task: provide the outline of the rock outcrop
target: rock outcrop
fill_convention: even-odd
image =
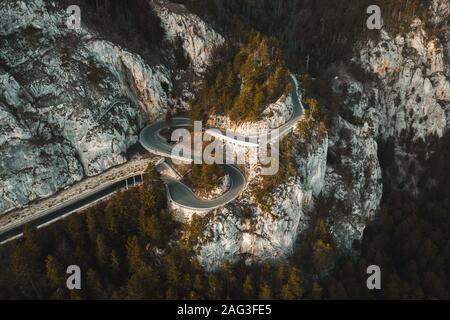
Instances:
[[[2,145],[0,191],[0,213],[40,198],[49,196],[86,176],[91,176],[125,162],[127,149],[137,142],[137,134],[143,123],[143,115],[154,119],[160,117],[167,108],[167,95],[163,89],[163,82],[169,84],[167,72],[163,67],[149,67],[138,57],[108,42],[97,40],[85,30],[75,33],[65,27],[66,14],[47,2],[37,0],[26,2],[3,2],[0,7],[3,22],[0,28],[0,52],[2,88],[0,95]]]
[[[138,141],[138,133],[146,121],[162,119],[176,99],[172,93],[174,76],[171,63],[159,62],[150,66],[139,56],[111,42],[99,39],[97,35],[84,28],[77,31],[66,28],[67,13],[53,1],[33,0],[28,1],[5,1],[0,4],[0,84],[0,147],[2,151],[0,158],[0,214],[24,205],[34,200],[49,196],[85,177],[95,175],[127,161],[127,150]],[[159,14],[169,40],[176,36],[182,38],[183,48],[192,61],[192,67],[195,73],[203,73],[212,48],[224,40],[195,15],[180,11],[183,6],[169,4],[164,1],[157,1],[159,10],[154,10]]]
[[[257,173],[260,169],[258,165],[251,168],[249,186],[242,196],[235,202],[206,216],[207,226],[205,233],[205,241],[201,242],[199,249],[199,261],[208,269],[214,269],[218,267],[225,261],[234,261],[242,259],[252,262],[268,260],[273,261],[286,258],[292,253],[293,247],[299,233],[305,230],[308,226],[309,218],[307,214],[313,209],[314,200],[320,193],[324,184],[328,144],[328,140],[326,137],[320,144],[311,145],[306,149],[301,149],[300,144],[296,144],[295,151],[298,176],[292,177],[277,187],[273,195],[273,202],[269,210],[265,210],[258,204],[253,195],[253,189],[261,177]]]
[[[389,140],[393,141],[394,148],[393,163],[384,164],[395,167],[395,174],[388,178],[393,187],[409,191],[413,196],[418,194],[417,175],[421,165],[418,155],[436,138],[440,139],[448,129],[450,109],[450,71],[448,64],[450,53],[448,42],[450,34],[447,22],[450,10],[450,5],[448,1],[433,0],[430,6],[430,19],[426,24],[418,18],[414,19],[408,31],[403,34],[394,34],[381,29],[379,38],[358,43],[355,49],[356,53],[351,62],[361,69],[355,74],[355,67],[341,66],[334,70],[337,76],[334,82],[334,90],[345,98],[346,120],[340,118],[331,135],[330,152],[335,162],[328,165],[324,193],[333,196],[352,215],[332,214],[332,232],[336,240],[344,248],[351,248],[352,240],[361,238],[365,226],[373,217],[379,205],[382,191],[381,180],[382,175],[377,157],[377,145],[374,140],[384,143]],[[441,34],[432,33],[438,24],[446,24],[440,26]]]
[[[162,27],[165,31],[165,37],[173,46],[177,46],[177,41],[180,41],[182,47],[194,69],[195,73],[200,74],[204,73],[210,61],[211,55],[214,49],[222,45],[225,41],[223,37],[213,29],[204,21],[196,15],[193,14],[182,5],[162,0],[151,0],[152,7],[161,20]]]
[[[362,238],[363,231],[368,223],[373,220],[379,208],[383,190],[381,170],[377,153],[378,148],[371,130],[368,125],[360,126],[353,125],[339,117],[327,136],[319,142],[315,141],[305,141],[302,137],[294,134],[297,175],[280,184],[272,194],[274,201],[268,210],[264,210],[253,196],[253,188],[260,183],[259,166],[250,167],[247,172],[249,186],[242,196],[235,203],[206,215],[207,227],[205,234],[205,241],[199,245],[199,259],[206,268],[215,269],[224,261],[234,261],[241,259],[253,262],[257,261],[286,259],[291,254],[297,237],[309,227],[310,216],[315,214],[318,202],[326,198],[333,200],[329,210],[328,221],[331,233],[339,250],[351,250],[354,241]]]
[[[293,114],[293,110],[294,106],[292,93],[281,97],[274,103],[267,106],[261,114],[261,120],[257,122],[249,122],[235,123],[228,117],[219,115],[211,116],[208,122],[208,125],[213,128],[220,128],[224,133],[228,130],[240,136],[253,136],[265,134],[283,125],[290,120]]]
[[[374,137],[382,141],[392,140],[395,146],[394,151],[396,174],[389,179],[394,187],[410,191],[412,195],[419,194],[416,177],[421,166],[418,156],[433,140],[441,138],[448,129],[450,118],[450,71],[448,63],[450,56],[450,30],[448,23],[450,3],[436,0],[431,3],[429,17],[427,24],[415,17],[408,31],[404,34],[392,34],[382,29],[379,39],[359,43],[353,61],[364,72],[361,80],[361,73],[356,81],[354,74],[339,70],[335,86],[336,91],[344,94],[347,107],[352,117],[351,122],[358,124],[367,123],[374,133]],[[433,33],[436,28],[440,30],[439,34]]]
[[[330,131],[330,142],[327,167],[325,177],[325,184],[322,195],[327,198],[332,200],[332,206],[329,210],[329,220],[330,230],[338,249],[348,251],[352,249],[353,242],[362,238],[365,227],[374,219],[380,204],[383,190],[382,175],[377,153],[378,147],[374,139],[373,132],[368,125],[360,126],[351,124],[339,116],[335,124]]]

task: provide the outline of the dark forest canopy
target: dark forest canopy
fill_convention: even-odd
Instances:
[[[75,214],[46,228],[35,230],[25,227],[23,238],[0,247],[0,299],[175,299],[276,298],[300,298],[303,293],[300,269],[283,264],[275,267],[266,264],[261,268],[249,268],[242,264],[232,265],[226,262],[221,269],[213,273],[205,272],[196,261],[194,248],[203,237],[204,224],[201,218],[194,216],[192,222],[184,226],[174,221],[166,207],[165,189],[160,177],[152,167],[148,167],[143,185],[115,195],[108,201],[99,204],[79,214]],[[74,264],[79,265],[82,271],[82,290],[66,290],[66,267]]]
[[[226,1],[176,0],[176,2],[182,3],[214,25],[220,30],[230,36],[240,35],[240,28],[236,27],[236,19],[241,21],[267,36],[276,38],[280,43],[289,64],[289,68],[297,73],[305,72],[307,56],[310,58],[310,72],[316,75],[327,68],[332,63],[348,60],[357,41],[379,36],[379,30],[367,30],[366,21],[369,16],[366,11],[370,5],[378,5],[381,9],[385,30],[396,32],[403,32],[407,30],[414,17],[419,17],[426,23],[428,31],[439,36],[439,30],[443,25],[433,25],[429,20],[430,15],[428,11],[430,0],[291,0],[230,0]],[[441,23],[448,26],[448,20]]]
[[[151,167],[147,172],[144,186],[112,196],[111,200],[37,231],[26,228],[24,238],[0,247],[0,298],[50,298],[173,299],[177,298],[188,299],[260,298],[269,299],[371,298],[390,299],[396,298],[419,299],[450,298],[450,279],[447,274],[450,267],[450,244],[448,236],[450,229],[450,133],[429,150],[431,156],[426,162],[426,168],[421,177],[424,181],[434,181],[430,188],[425,188],[420,202],[404,192],[394,191],[384,195],[380,218],[366,229],[358,258],[337,254],[326,220],[331,204],[323,199],[311,223],[311,228],[299,238],[294,255],[287,261],[274,264],[265,263],[249,266],[239,263],[233,265],[226,263],[216,272],[205,272],[195,260],[195,245],[204,238],[204,220],[197,216],[184,228],[173,220],[166,207],[165,190],[158,174]],[[83,290],[69,292],[65,287],[65,267],[77,263],[83,270]],[[373,264],[380,265],[382,272],[382,290],[375,292],[366,289],[366,267]],[[386,166],[392,156],[390,145],[382,145],[380,152],[384,170],[391,170]],[[321,274],[323,279],[311,281]]]

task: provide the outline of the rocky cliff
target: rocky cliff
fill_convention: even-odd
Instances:
[[[391,176],[394,187],[407,190],[417,195],[418,189],[416,177],[421,164],[418,158],[431,142],[442,137],[448,129],[450,109],[449,59],[450,49],[448,40],[450,35],[448,21],[450,5],[448,1],[431,1],[427,23],[416,17],[404,34],[396,34],[385,30],[381,31],[379,39],[361,42],[357,44],[353,61],[362,71],[363,77],[341,70],[337,71],[338,76],[335,82],[336,91],[345,94],[345,107],[350,111],[353,123],[367,124],[373,132],[375,138],[385,142],[389,140],[394,142],[395,175]]]
[[[127,150],[137,142],[138,133],[144,123],[163,118],[168,110],[186,103],[193,95],[192,87],[205,71],[214,48],[224,43],[225,38],[183,6],[162,0],[150,1],[166,34],[160,55],[165,57],[151,62],[85,28],[76,32],[66,29],[66,11],[52,2],[43,0],[17,1],[7,0],[0,4],[0,147],[0,214],[37,199],[47,197],[77,181],[127,161]],[[450,98],[448,29],[431,29],[449,19],[449,2],[435,0],[430,3],[430,21],[414,20],[407,32],[398,34],[383,30],[378,38],[357,42],[352,63],[332,67],[334,92],[344,97],[344,102],[332,122],[325,137],[310,142],[296,132],[294,138],[295,174],[278,185],[272,195],[274,201],[267,206],[256,201],[253,191],[261,180],[260,167],[253,165],[247,167],[248,186],[243,194],[233,203],[204,215],[205,235],[197,247],[200,263],[212,270],[224,261],[242,259],[250,261],[281,259],[288,257],[299,234],[307,229],[320,201],[331,201],[328,216],[330,230],[338,247],[349,251],[356,240],[361,239],[364,228],[377,214],[383,190],[377,141],[395,140],[398,185],[415,191],[414,170],[419,170],[420,165],[410,168],[417,156],[413,146],[441,137],[448,127]],[[266,120],[259,123],[245,123],[234,129],[245,134],[279,126],[287,121],[292,113],[292,97],[288,95],[266,109]],[[190,65],[181,67],[177,57],[179,50]],[[217,119],[216,124],[227,126],[227,119]],[[355,74],[354,65],[361,74]]]
[[[295,145],[296,165],[298,176],[292,177],[277,187],[273,195],[273,202],[268,210],[261,207],[253,196],[254,189],[260,182],[261,177],[258,173],[260,169],[259,165],[253,166],[248,173],[249,178],[249,186],[243,194],[236,202],[209,214],[205,218],[207,226],[205,232],[206,240],[200,243],[199,254],[200,262],[208,269],[214,269],[220,266],[223,261],[235,261],[241,259],[251,262],[268,260],[273,261],[286,258],[292,253],[293,247],[299,233],[305,230],[308,226],[309,218],[308,214],[313,207],[315,197],[319,195],[323,187],[328,145],[328,139],[324,139],[321,143],[303,149],[300,143]]]
[[[206,268],[215,269],[224,261],[235,261],[241,259],[251,262],[257,261],[287,259],[292,253],[297,237],[308,229],[311,218],[316,212],[321,200],[332,199],[327,218],[335,244],[339,250],[351,250],[354,240],[360,240],[367,224],[374,219],[380,204],[383,189],[382,184],[381,170],[377,154],[378,148],[372,131],[367,124],[361,126],[353,125],[342,118],[338,117],[326,136],[318,139],[317,133],[313,133],[314,139],[306,139],[295,129],[292,137],[294,142],[293,151],[295,158],[296,174],[276,187],[272,194],[273,201],[269,206],[259,203],[254,196],[254,191],[261,183],[260,165],[249,166],[247,170],[248,187],[238,201],[206,215],[204,219],[206,227],[205,238],[199,245],[199,259]],[[251,158],[251,153],[247,153],[247,157]]]
[[[127,150],[138,141],[138,133],[146,121],[161,119],[178,98],[172,91],[177,72],[172,63],[174,50],[166,47],[167,61],[152,64],[124,48],[105,40],[99,35],[84,28],[77,31],[69,30],[66,26],[67,15],[64,8],[51,1],[34,0],[30,1],[3,1],[0,5],[0,108],[1,155],[0,188],[0,214],[40,198],[47,197],[85,177],[95,175],[127,161]],[[180,36],[186,56],[190,59],[193,72],[200,74],[206,67],[206,62],[211,49],[223,39],[196,16],[186,12],[180,13],[182,6],[164,6],[164,2],[159,1],[154,4],[170,41],[174,31]]]

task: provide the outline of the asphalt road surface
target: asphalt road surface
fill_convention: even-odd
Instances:
[[[236,166],[224,164],[225,173],[230,177],[230,188],[221,196],[212,200],[203,200],[198,198],[188,186],[177,180],[169,177],[162,177],[168,188],[170,197],[173,201],[182,207],[194,210],[210,210],[224,205],[232,201],[238,196],[245,186],[246,182],[245,177],[241,171]],[[173,145],[167,142],[167,139],[160,134],[162,130],[177,127],[188,127],[192,125],[191,119],[185,118],[173,118],[169,123],[162,121],[152,124],[143,129],[140,136],[140,142],[147,150],[153,153],[164,157],[173,158],[187,162],[193,162],[190,156],[174,156],[172,153]]]
[[[0,245],[16,237],[21,235],[24,225],[29,224],[35,227],[39,227],[50,223],[79,210],[93,203],[111,195],[119,190],[125,189],[127,185],[130,187],[135,183],[137,184],[142,182],[141,175],[135,175],[137,176],[127,178],[113,183],[102,188],[97,189],[91,193],[85,195],[56,207],[50,209],[34,216],[29,220],[24,221],[17,224],[13,224],[9,227],[5,228],[0,231]]]
[[[204,210],[213,209],[224,205],[232,201],[238,196],[245,186],[246,182],[244,174],[235,166],[226,164],[224,166],[225,173],[229,175],[231,183],[229,190],[219,197],[212,200],[203,200],[198,198],[189,187],[177,180],[169,177],[163,177],[164,181],[168,187],[170,198],[177,204],[185,208],[195,210]],[[192,127],[192,121],[188,118],[172,118],[168,124],[166,121],[159,121],[148,126],[143,129],[140,136],[140,142],[145,149],[157,155],[187,162],[192,162],[192,156],[176,155],[172,152],[173,147],[161,133],[164,129],[177,128]],[[259,141],[262,137],[267,141],[273,141],[280,138],[284,135],[291,131],[303,113],[303,109],[297,93],[298,85],[297,81],[292,75],[292,82],[294,86],[293,95],[293,113],[290,120],[276,130],[265,134],[269,137],[263,137],[264,134],[252,137]],[[248,142],[250,137],[236,137],[237,141],[241,141]],[[220,134],[214,136],[220,138]]]

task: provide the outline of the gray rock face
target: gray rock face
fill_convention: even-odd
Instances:
[[[362,49],[357,60],[367,72],[375,74],[381,82],[379,87],[374,88],[368,93],[374,104],[366,103],[365,107],[355,110],[357,115],[362,118],[373,115],[373,123],[375,132],[386,138],[403,134],[413,134],[413,140],[421,139],[425,141],[432,135],[442,136],[448,124],[448,111],[450,107],[450,85],[448,80],[449,72],[447,63],[448,59],[440,39],[428,37],[420,21],[416,20],[413,26],[413,30],[404,37],[400,36],[393,37],[384,32],[379,43],[368,43],[366,47]]]
[[[0,81],[2,88],[0,95],[0,147],[1,151],[0,162],[0,213],[21,204],[25,204],[34,199],[48,196],[65,187],[81,179],[83,175],[83,169],[76,157],[76,150],[68,141],[52,136],[40,122],[36,111],[25,98],[20,86],[10,74],[3,71],[0,74]]]
[[[322,194],[328,198],[332,198],[334,203],[329,213],[329,220],[331,232],[338,249],[347,251],[351,250],[353,242],[361,239],[366,226],[375,216],[379,207],[383,191],[381,170],[377,155],[378,147],[371,130],[367,125],[361,127],[354,125],[338,117],[336,126],[331,129],[330,137],[329,155],[335,160],[328,162],[325,177],[325,184]]]
[[[299,233],[307,229],[309,222],[308,212],[313,208],[314,200],[320,193],[324,184],[328,144],[327,137],[319,144],[310,146],[306,151],[296,146],[296,159],[299,176],[290,179],[278,187],[273,196],[274,201],[269,212],[263,210],[253,197],[252,190],[262,177],[258,175],[259,166],[250,168],[248,188],[236,203],[215,211],[207,216],[207,227],[205,231],[208,240],[202,243],[199,248],[199,261],[208,269],[213,270],[220,266],[225,261],[235,261],[242,258],[252,262],[269,260],[274,261],[287,258],[292,252],[294,244]],[[251,213],[251,217],[243,216],[243,210],[245,206]]]
[[[375,41],[371,40],[358,44],[353,61],[364,70],[366,80],[358,81],[347,72],[341,69],[337,71],[338,76],[335,80],[334,89],[344,95],[346,106],[352,115],[351,124],[341,118],[330,137],[330,149],[332,153],[339,152],[336,165],[328,165],[324,193],[331,195],[345,205],[353,213],[349,216],[333,216],[332,230],[336,240],[343,248],[350,248],[352,240],[361,238],[365,226],[372,218],[378,207],[382,195],[381,172],[377,157],[377,145],[373,139],[384,140],[393,139],[395,146],[396,175],[392,179],[394,185],[409,191],[413,195],[418,193],[416,172],[410,168],[421,168],[416,158],[419,142],[427,146],[434,137],[440,138],[448,130],[450,107],[450,71],[448,63],[450,55],[448,41],[450,34],[448,23],[450,5],[448,1],[433,0],[430,6],[430,24],[447,23],[439,37],[431,36],[422,21],[415,19],[406,35],[393,35],[381,30],[380,40]],[[351,184],[343,182],[342,172],[346,172],[347,179]]]
[[[170,80],[163,66],[148,67],[141,58],[105,41],[96,40],[85,30],[75,34],[65,27],[65,14],[47,2],[37,0],[28,2],[16,1],[1,2],[0,9],[2,20],[0,27],[0,60],[3,67],[0,71],[0,127],[1,135],[0,213],[28,203],[33,200],[49,196],[86,176],[92,176],[114,166],[125,162],[127,149],[137,142],[137,134],[143,123],[144,116],[150,119],[160,118],[167,109],[167,94],[163,88],[163,83],[170,90]]]
[[[199,260],[208,269],[214,269],[220,266],[223,261],[235,261],[242,258],[253,262],[257,261],[286,259],[291,254],[297,237],[309,227],[310,216],[315,212],[317,201],[321,201],[321,196],[334,199],[328,218],[332,235],[339,250],[351,250],[353,242],[361,239],[366,226],[374,217],[379,207],[383,191],[381,170],[377,154],[378,146],[368,125],[362,126],[353,125],[339,117],[335,125],[321,143],[314,142],[295,145],[295,152],[298,175],[281,184],[273,193],[274,202],[271,206],[269,212],[264,211],[252,196],[253,186],[258,184],[261,178],[257,167],[249,168],[248,175],[249,186],[236,203],[207,215],[206,241],[199,245]],[[242,217],[243,208],[251,209],[251,218]],[[302,141],[301,137],[295,136],[294,141]],[[334,157],[336,161],[328,162],[329,157]]]
[[[357,123],[367,123],[374,133],[374,137],[383,141],[393,139],[395,146],[395,163],[397,174],[391,179],[394,187],[404,188],[414,194],[418,193],[416,174],[420,167],[417,156],[421,146],[427,146],[435,138],[441,138],[448,129],[450,118],[450,70],[448,62],[450,58],[450,31],[448,20],[450,6],[449,1],[435,1],[430,4],[430,24],[442,24],[439,35],[431,35],[430,25],[426,26],[421,20],[415,19],[410,27],[410,31],[403,35],[395,35],[382,31],[379,41],[368,41],[358,45],[357,53],[353,61],[375,80],[362,82],[356,80],[346,72],[339,72],[339,77],[335,84],[336,91],[346,92],[346,104]]]
[[[432,136],[442,137],[443,133],[447,130],[449,122],[450,98],[450,70],[448,62],[450,61],[450,27],[448,20],[450,9],[449,1],[432,0],[429,7],[429,20],[426,24],[416,17],[408,31],[403,35],[397,35],[382,31],[378,41],[371,40],[358,44],[357,53],[352,60],[376,80],[362,82],[349,78],[347,74],[342,74],[340,79],[335,83],[338,90],[344,88],[347,93],[347,104],[357,119],[368,122],[375,132],[376,136],[385,139],[392,137],[410,136],[413,142],[421,139],[426,142]],[[440,29],[439,33],[433,33],[435,28]]]
[[[204,73],[209,63],[209,59],[214,49],[225,43],[225,39],[204,21],[181,5],[163,0],[151,0],[151,5],[161,20],[162,27],[165,31],[165,37],[174,46],[179,38],[181,42],[182,48],[188,57],[193,67],[194,71],[198,74]]]
[[[126,152],[138,139],[138,133],[146,121],[150,122],[163,118],[176,99],[172,94],[173,80],[179,72],[170,66],[159,64],[149,65],[139,56],[108,41],[100,40],[89,30],[83,29],[75,32],[66,27],[67,13],[54,2],[41,0],[17,1],[10,0],[0,3],[0,96],[0,164],[0,214],[26,204],[33,200],[48,196],[88,176],[96,175],[112,167],[127,162]],[[222,43],[224,39],[196,16],[188,12],[183,6],[170,4],[165,1],[151,2],[166,31],[169,43],[175,44],[177,38],[181,38],[183,48],[191,61],[192,72],[199,75],[205,70],[213,47]],[[166,52],[168,62],[172,59],[173,49]]]

